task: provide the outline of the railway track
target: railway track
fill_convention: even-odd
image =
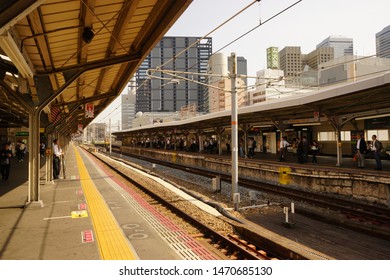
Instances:
[[[211,245],[213,247],[231,259],[250,260],[277,260],[277,258],[263,248],[260,248],[244,240],[237,235],[233,235],[229,234],[226,236],[215,230],[197,219],[190,214],[182,210],[156,193],[150,190],[149,188],[133,179],[123,172],[117,169],[92,153],[95,157],[106,164],[112,170],[124,178],[134,186],[150,197],[155,201],[169,210],[179,217],[199,230],[202,234],[202,238],[208,241]],[[299,256],[295,255],[296,258],[301,259],[306,259]]]
[[[307,203],[313,206],[337,211],[345,216],[345,220],[325,217],[300,208],[296,208],[297,213],[354,230],[367,234],[388,240],[390,240],[390,209],[375,205],[371,205],[347,199],[344,199],[333,196],[299,190],[299,189],[275,187],[275,185],[263,183],[254,179],[244,178],[240,177],[238,181],[239,185],[246,188],[285,197],[295,201],[299,201]],[[184,171],[194,174],[204,176],[209,178],[220,177],[222,181],[230,183],[231,179],[230,174],[222,173],[217,171],[204,169],[191,166],[185,166],[148,157],[132,154],[127,156],[133,157],[138,159]]]

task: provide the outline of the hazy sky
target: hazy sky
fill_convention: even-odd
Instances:
[[[266,48],[272,46],[279,47],[279,50],[286,46],[302,46],[302,53],[307,53],[315,49],[316,45],[326,38],[331,35],[340,35],[353,38],[354,42],[354,53],[360,55],[370,55],[375,54],[375,34],[390,24],[390,0],[302,0],[297,5],[261,26],[235,43],[223,50],[227,55],[234,51],[239,56],[244,56],[248,61],[248,75],[255,75],[256,71],[263,69],[266,65]],[[171,36],[203,36],[221,23],[252,2],[252,0],[194,0],[190,6],[167,34]],[[221,28],[211,35],[213,39],[213,52],[217,50],[254,27],[270,18],[297,1],[289,0],[262,0],[251,7],[236,18],[230,23]]]
[[[326,38],[331,35],[340,35],[353,38],[354,42],[354,54],[366,56],[375,54],[375,34],[390,24],[390,0],[302,0],[297,5],[266,23],[222,51],[227,54],[234,52],[239,56],[244,56],[248,63],[248,75],[254,76],[257,71],[266,68],[266,49],[270,46],[279,47],[279,50],[286,46],[301,46],[302,53],[308,53],[315,49],[316,45]],[[168,32],[166,36],[204,36],[216,27],[252,2],[252,0],[194,0],[189,7]],[[252,6],[233,20],[210,35],[213,39],[213,53],[260,23],[265,21],[297,1],[289,0],[262,0]],[[120,116],[120,100],[116,99],[95,121],[107,122],[110,116],[116,124]],[[108,117],[110,112],[114,112]]]

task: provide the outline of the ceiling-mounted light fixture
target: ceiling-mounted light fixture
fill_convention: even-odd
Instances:
[[[95,35],[91,28],[89,27],[84,27],[82,34],[82,38],[85,43],[89,44],[91,42]]]
[[[28,77],[32,78],[34,74],[32,69],[29,65],[21,52],[18,47],[16,43],[9,32],[8,32],[4,35],[0,36],[0,47],[5,53],[9,58],[24,78],[28,78]]]

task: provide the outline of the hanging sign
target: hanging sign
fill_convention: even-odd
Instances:
[[[94,107],[93,103],[87,103],[85,106],[85,118],[94,118]]]

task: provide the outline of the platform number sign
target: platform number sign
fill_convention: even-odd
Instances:
[[[320,113],[318,111],[314,111],[313,115],[314,121],[320,121]]]
[[[87,103],[85,106],[85,118],[94,118],[94,104],[92,103]]]

